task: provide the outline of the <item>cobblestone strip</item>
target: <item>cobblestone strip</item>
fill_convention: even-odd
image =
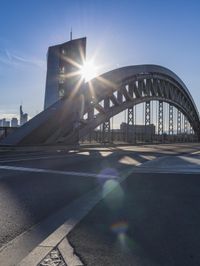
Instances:
[[[61,255],[59,250],[57,249],[59,248],[55,248],[42,260],[43,261],[39,263],[38,266],[67,266],[67,265],[64,261],[64,260]]]
[[[50,251],[46,257],[36,266],[82,266],[84,265],[76,254],[73,248],[70,244],[67,239],[67,237],[65,237],[56,247]]]

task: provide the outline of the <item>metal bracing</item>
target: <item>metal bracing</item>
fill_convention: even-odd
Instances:
[[[188,121],[186,117],[184,115],[184,135],[187,135],[188,133]]]
[[[94,117],[94,107],[91,107],[88,112],[88,120],[92,120]]]
[[[88,120],[91,121],[94,117],[94,108],[92,105],[90,109],[88,112]],[[92,139],[93,131],[92,129],[89,130],[88,140],[91,144]]]
[[[151,122],[151,108],[150,101],[146,101],[145,104],[145,141],[147,141],[151,140],[152,138],[153,137],[148,134],[147,126],[149,126]],[[149,138],[150,136],[150,139]]]
[[[102,131],[103,129],[102,136],[102,141],[103,143],[110,142],[111,138],[110,137],[110,118],[109,120],[104,122],[103,125]]]
[[[109,142],[111,141],[110,126],[110,119],[106,120],[103,124],[102,129],[102,142]],[[104,100],[104,107],[105,111],[108,111],[110,106],[110,102],[109,97],[106,97]]]
[[[179,110],[177,110],[177,135],[180,135],[181,133],[181,111]]]
[[[145,108],[145,126],[150,125],[151,121],[151,114],[150,101],[146,101]]]
[[[133,138],[134,122],[134,109],[135,108],[132,107],[128,108],[127,123],[127,140],[128,142],[132,142]]]
[[[129,108],[128,109],[127,124],[130,125],[134,125],[134,112],[133,107],[131,107]]]
[[[169,135],[173,135],[173,105],[169,104]]]
[[[134,106],[134,112],[133,110],[134,115],[134,119],[133,122],[134,120],[134,125],[137,125],[136,116],[137,118],[137,108],[138,107]],[[134,143],[136,143],[136,129],[134,129]]]
[[[158,114],[158,135],[163,135],[163,101],[159,101]]]
[[[111,122],[111,143],[113,143],[114,139],[114,118],[112,115]]]

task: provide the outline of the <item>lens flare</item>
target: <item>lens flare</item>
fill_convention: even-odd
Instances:
[[[97,68],[92,60],[90,61],[86,61],[80,69],[80,72],[83,79],[85,79],[86,82],[92,79],[97,76]]]
[[[127,232],[128,228],[128,223],[125,221],[121,221],[117,222],[111,225],[111,231],[118,234],[125,234]]]
[[[102,191],[103,196],[104,198],[105,196],[104,201],[109,208],[114,211],[115,210],[119,210],[123,207],[124,197],[124,192],[120,184],[117,180],[109,180],[104,183]]]

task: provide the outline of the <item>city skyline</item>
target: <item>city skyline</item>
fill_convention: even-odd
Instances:
[[[46,74],[46,54],[49,46],[64,42],[69,40],[71,26],[73,30],[73,38],[87,36],[87,58],[89,59],[95,56],[94,61],[98,67],[98,73],[102,73],[112,69],[128,65],[149,63],[161,65],[171,69],[181,78],[189,89],[199,110],[200,106],[198,78],[200,66],[198,48],[200,44],[200,38],[197,34],[200,21],[198,14],[200,6],[199,1],[192,1],[183,5],[183,1],[169,1],[165,2],[155,1],[127,1],[119,2],[111,1],[61,1],[58,6],[56,1],[36,1],[27,3],[27,1],[13,1],[12,5],[6,2],[2,6],[0,13],[1,28],[0,33],[0,89],[1,93],[0,106],[0,116],[10,117],[17,116],[20,103],[23,102],[24,108],[32,117],[43,109]]]

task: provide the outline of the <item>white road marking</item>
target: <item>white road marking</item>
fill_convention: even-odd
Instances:
[[[200,151],[196,151],[189,154],[195,155],[196,153],[196,155],[200,154]]]
[[[105,174],[100,174],[84,172],[68,171],[53,170],[45,169],[36,168],[22,167],[12,166],[0,165],[0,170],[4,170],[21,171],[26,172],[43,173],[53,174],[66,175],[88,177],[102,178],[109,179],[114,179],[118,178],[117,176]]]
[[[0,163],[5,163],[16,162],[31,161],[37,160],[48,159],[55,159],[64,158],[68,156],[68,154],[64,154],[66,155],[58,155],[46,156],[34,157],[28,158],[12,159],[8,160],[4,159],[5,160],[0,160]]]
[[[73,248],[70,244],[66,237],[65,237],[58,246],[58,248],[63,258],[67,265],[72,266],[80,266],[84,265],[78,256],[74,253],[74,249]]]

